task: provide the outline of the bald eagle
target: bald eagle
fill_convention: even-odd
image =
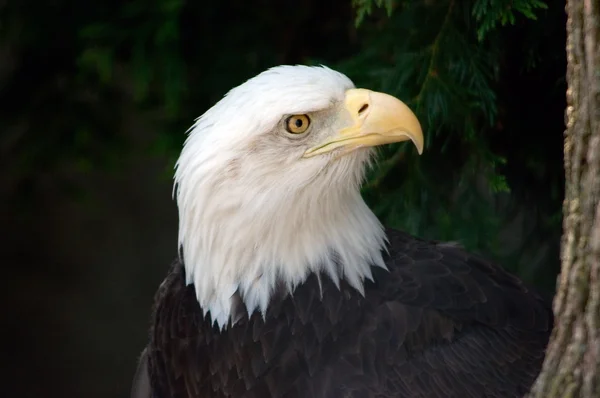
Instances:
[[[375,146],[410,140],[421,154],[425,142],[418,119],[404,103],[389,95],[355,87],[348,77],[326,67],[280,66],[267,70],[232,90],[193,124],[175,169],[175,194],[179,211],[179,255],[156,293],[148,344],[142,353],[131,394],[137,398],[249,398],[520,397],[527,392],[540,369],[553,321],[550,304],[500,267],[452,244],[423,240],[383,227],[361,197],[359,189]]]

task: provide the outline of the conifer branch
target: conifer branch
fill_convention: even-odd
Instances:
[[[426,87],[429,83],[431,79],[438,76],[436,69],[436,63],[439,52],[439,46],[444,33],[449,25],[454,7],[455,3],[455,0],[451,0],[449,4],[448,9],[441,27],[433,42],[431,46],[431,55],[425,79],[418,93],[413,101],[418,105],[424,92]]]
[[[418,106],[425,91],[426,87],[432,78],[436,78],[438,75],[436,71],[437,61],[441,41],[445,32],[450,24],[451,18],[456,0],[451,0],[450,2],[442,24],[435,38],[430,47],[431,54],[425,79],[420,88],[418,93],[412,101]],[[377,189],[388,174],[392,167],[400,161],[404,155],[405,148],[399,147],[394,151],[392,155],[379,163],[381,172],[366,185],[365,189]]]

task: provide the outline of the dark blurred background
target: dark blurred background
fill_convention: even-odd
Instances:
[[[358,85],[391,93],[408,102],[422,120],[427,139],[425,153],[419,158],[408,145],[382,149],[379,165],[372,171],[363,196],[385,223],[423,237],[455,241],[498,262],[544,292],[552,295],[559,266],[563,180],[562,150],[565,97],[565,2],[529,0],[335,0],[186,2],[182,0],[88,0],[4,0],[0,2],[0,247],[6,284],[3,293],[2,397],[127,397],[138,354],[144,348],[154,292],[176,254],[177,216],[172,194],[173,166],[191,123],[230,89],[268,67],[284,63],[325,64],[346,73]]]

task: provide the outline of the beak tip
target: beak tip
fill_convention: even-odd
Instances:
[[[423,155],[422,154],[424,150],[424,144],[423,135],[419,128],[419,134],[410,134],[409,137],[416,148],[419,155]]]
[[[421,155],[422,155],[422,154],[424,150],[424,146],[421,142],[421,144],[416,144],[418,154]]]

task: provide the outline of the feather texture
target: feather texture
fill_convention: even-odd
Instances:
[[[385,259],[388,270],[373,266],[373,281],[366,282],[364,296],[342,279],[337,287],[326,275],[312,274],[291,293],[282,285],[274,292],[265,318],[255,313],[248,318],[246,310],[240,308],[236,324],[222,331],[204,317],[192,285],[186,285],[184,265],[176,261],[157,293],[147,356],[153,398],[279,398],[458,397],[522,397],[528,390],[540,369],[553,321],[550,305],[501,268],[452,245],[420,240],[398,231],[388,230],[389,246]]]

